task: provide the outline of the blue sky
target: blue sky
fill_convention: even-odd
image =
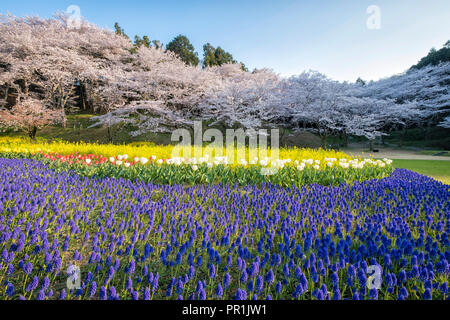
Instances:
[[[214,46],[220,46],[233,54],[238,61],[243,61],[250,69],[268,67],[283,76],[297,74],[310,69],[319,71],[334,79],[353,81],[359,76],[367,80],[374,80],[404,71],[426,54],[432,46],[439,48],[450,38],[450,0],[319,0],[315,1],[269,0],[191,0],[187,1],[161,0],[94,1],[90,0],[51,1],[19,0],[0,3],[0,13],[10,13],[17,16],[30,15],[49,17],[57,11],[65,11],[70,4],[80,6],[82,17],[100,26],[112,29],[117,20],[129,36],[148,34],[151,39],[157,39],[167,44],[177,34],[185,34],[191,40],[201,58],[203,44],[209,42]],[[368,29],[366,23],[370,15],[365,11],[369,5],[376,5],[381,9],[380,29]]]

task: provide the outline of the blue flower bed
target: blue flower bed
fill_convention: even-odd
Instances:
[[[450,208],[449,186],[410,171],[398,169],[388,178],[343,184],[337,187],[313,185],[287,188],[269,185],[240,187],[228,185],[167,186],[112,178],[85,178],[69,172],[57,173],[38,161],[26,159],[0,159],[0,299],[279,299],[448,299],[450,246],[448,237]]]

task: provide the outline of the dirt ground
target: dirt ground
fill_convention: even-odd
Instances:
[[[387,147],[376,147],[380,152],[368,152],[366,148],[361,147],[357,146],[352,146],[343,150],[345,152],[350,155],[357,156],[375,158],[403,159],[418,160],[441,160],[450,161],[450,157],[446,156],[442,156],[424,155],[414,150],[398,149]]]

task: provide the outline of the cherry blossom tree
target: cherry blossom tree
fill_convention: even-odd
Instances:
[[[10,110],[4,108],[0,109],[0,127],[4,128],[12,128],[16,130],[24,130],[33,141],[36,136],[37,130],[51,124],[54,124],[62,120],[62,114],[60,110],[52,110],[46,107],[38,100],[31,98],[25,98],[17,104]]]

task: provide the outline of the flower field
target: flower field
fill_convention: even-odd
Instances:
[[[131,165],[127,168],[95,156],[84,156],[83,162],[65,167],[61,160],[47,159],[40,154],[34,159],[0,159],[0,276],[0,298],[6,299],[320,299],[448,299],[448,287],[450,248],[448,236],[450,208],[449,186],[410,171],[398,169],[388,176],[380,179],[354,180],[334,185],[311,184],[283,186],[276,184],[249,185],[200,183],[186,184],[165,184],[114,174],[83,174],[83,170],[105,166],[129,170],[136,168],[188,168],[196,172],[203,170],[218,170],[222,163],[210,169],[205,162],[192,169],[192,164],[159,164],[151,162]],[[336,165],[315,169],[305,160],[296,165],[288,165],[280,170],[316,171],[359,169]],[[372,265],[382,269],[380,289],[367,288]],[[74,266],[80,266],[80,288],[69,291],[66,283],[68,276],[73,275]],[[296,168],[305,162],[303,170]]]
[[[127,154],[130,160],[136,157],[145,157],[149,158],[154,157],[158,159],[167,159],[172,157],[172,152],[175,146],[167,145],[167,146],[148,144],[125,144],[121,145],[107,144],[83,143],[72,143],[64,141],[53,142],[39,141],[36,143],[30,143],[30,139],[20,138],[0,137],[0,153],[6,153],[10,152],[17,153],[35,153],[39,152],[48,153],[57,153],[63,155],[69,155],[77,153],[83,155],[101,155],[107,158]],[[351,159],[348,155],[342,152],[318,150],[314,149],[301,149],[295,148],[279,148],[279,158],[296,160],[301,159],[313,159],[322,160],[327,157],[340,159],[341,158]],[[204,147],[202,150],[203,155],[215,156],[214,151],[210,148]],[[194,147],[192,147],[192,153],[194,153]]]
[[[202,157],[170,157],[174,146],[138,146],[120,145],[74,144],[65,142],[47,143],[29,143],[22,139],[0,140],[0,158],[30,158],[42,161],[58,172],[70,171],[83,176],[100,178],[109,177],[171,185],[176,184],[236,184],[240,186],[253,185],[260,186],[267,183],[285,187],[309,184],[336,185],[351,181],[361,181],[389,176],[393,170],[391,160],[353,159],[344,153],[330,150],[298,149],[276,149],[279,156],[274,159],[268,157],[260,158],[251,156],[253,151],[258,155],[260,150],[234,149],[232,156],[214,156],[214,151],[206,147],[201,148]],[[125,151],[129,153],[119,153]]]

